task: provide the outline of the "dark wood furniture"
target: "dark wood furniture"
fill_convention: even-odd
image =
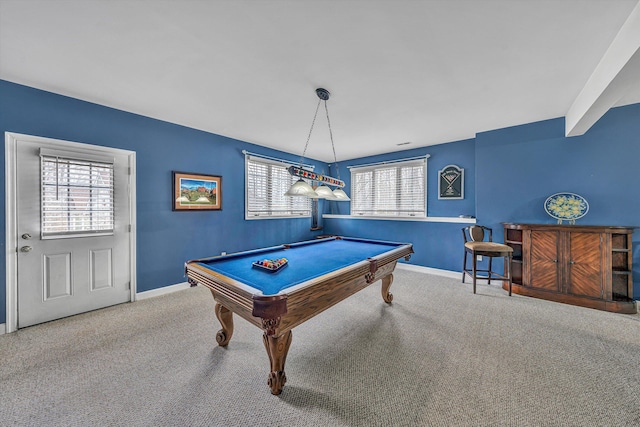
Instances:
[[[504,242],[513,248],[513,259],[511,264],[513,293],[607,311],[630,314],[638,311],[632,295],[632,235],[634,227],[504,223]],[[503,289],[508,285],[504,282]]]
[[[233,312],[263,330],[263,342],[269,358],[271,368],[267,383],[274,395],[280,394],[286,382],[284,366],[292,338],[291,330],[295,327],[378,280],[382,281],[381,296],[386,303],[391,303],[393,296],[389,291],[397,261],[401,258],[408,260],[413,251],[412,245],[408,244],[339,237],[334,237],[190,261],[185,266],[189,283],[203,285],[209,288],[215,301],[215,313],[222,327],[215,336],[219,346],[227,346],[233,334]],[[288,258],[288,266],[275,273],[267,273],[252,268],[252,262],[261,258],[276,259],[283,257]]]
[[[473,288],[473,293],[476,294],[476,283],[477,279],[487,279],[489,285],[492,279],[503,279],[507,281],[508,285],[509,297],[512,293],[512,282],[511,269],[513,249],[509,246],[495,242],[493,242],[492,229],[488,227],[479,225],[465,226],[462,230],[465,251],[463,261],[462,283],[465,283],[465,276],[468,275],[472,278]],[[502,274],[492,271],[492,258],[503,258],[504,262],[504,274]],[[484,256],[488,258],[488,265],[487,269],[479,269],[477,266],[477,256]],[[472,258],[472,265],[470,270],[467,266],[467,254],[470,254]]]

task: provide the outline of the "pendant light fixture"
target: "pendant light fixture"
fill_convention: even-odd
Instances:
[[[336,200],[336,198],[332,190],[327,186],[323,184],[323,185],[317,187],[315,190],[319,197],[328,200]]]
[[[313,188],[301,178],[297,182],[293,184],[290,188],[285,194],[285,196],[303,196],[311,198],[319,198],[319,195],[315,192]]]
[[[321,198],[334,201],[349,201],[350,199],[340,187],[344,187],[344,182],[339,179],[339,172],[330,122],[327,104],[330,94],[328,90],[321,88],[317,88],[316,93],[319,99],[307,139],[300,161],[300,167],[290,166],[289,173],[300,178],[285,194],[285,196],[303,196],[311,198]],[[320,105],[323,100],[324,102],[327,120],[336,169],[338,173],[338,178],[322,175],[303,169],[304,159],[315,123]],[[314,190],[303,178],[319,182],[321,185]],[[327,185],[337,186],[333,191]]]

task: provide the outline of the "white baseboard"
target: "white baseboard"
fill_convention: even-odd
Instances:
[[[429,274],[446,277],[459,280],[461,283],[462,277],[462,273],[460,272],[440,269],[428,267],[409,264],[397,262],[397,268],[421,273]],[[476,284],[486,284],[489,282],[485,279],[477,279]],[[472,283],[471,279],[468,275],[465,283]],[[500,281],[500,279],[492,279],[496,283]]]
[[[188,282],[179,283],[160,288],[142,292],[136,294],[135,296],[136,300],[142,300],[163,295],[190,288],[190,284]],[[0,335],[6,334],[6,324],[1,322],[0,327]]]
[[[136,294],[136,300],[142,300],[163,295],[190,288],[190,283],[186,282],[176,284],[167,286],[164,287],[141,292]]]
[[[428,267],[410,264],[402,263],[397,263],[397,268],[403,269],[416,272],[429,274],[447,277],[452,278],[461,278],[461,273],[448,270],[439,269]]]
[[[397,268],[422,273],[436,275],[461,280],[461,272],[457,272],[453,271],[402,263],[397,263]],[[142,300],[167,294],[186,289],[187,289],[191,286],[187,281],[180,283],[146,291],[136,293],[136,300]],[[477,283],[486,283],[486,280],[478,280]]]

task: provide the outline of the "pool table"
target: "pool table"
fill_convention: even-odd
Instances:
[[[390,304],[393,297],[389,290],[397,260],[401,258],[408,260],[413,251],[412,244],[350,238],[337,236],[333,237],[189,261],[185,265],[186,276],[192,285],[200,284],[209,288],[215,301],[215,313],[222,327],[215,336],[219,346],[227,346],[233,334],[233,312],[263,330],[263,340],[271,365],[268,383],[272,394],[280,394],[286,381],[284,366],[292,338],[291,329],[373,283],[382,279],[382,299]],[[286,264],[274,272],[253,265],[253,262],[283,258],[287,260]]]

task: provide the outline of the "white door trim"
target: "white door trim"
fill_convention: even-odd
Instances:
[[[38,143],[54,143],[60,145],[64,145],[69,148],[86,149],[88,144],[27,135],[9,132],[5,132],[5,231],[6,253],[6,320],[5,325],[6,333],[17,331],[17,309],[18,305],[17,296],[18,282],[17,277],[18,247],[17,212],[17,145],[20,140]],[[136,295],[136,195],[136,155],[134,151],[92,145],[93,149],[106,153],[119,153],[128,157],[130,171],[128,187],[130,204],[129,219],[131,225],[130,240],[130,273],[131,283],[130,288],[131,302],[135,301]]]

